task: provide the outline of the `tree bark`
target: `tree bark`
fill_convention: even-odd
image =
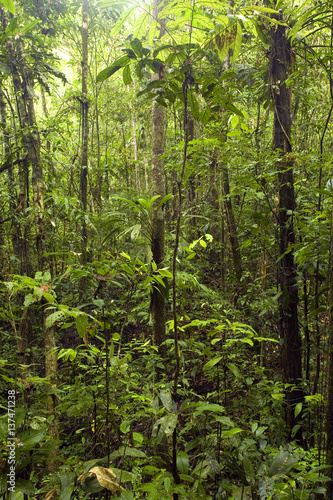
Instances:
[[[328,350],[328,392],[326,418],[327,419],[326,426],[327,437],[326,450],[326,463],[327,467],[326,474],[330,478],[327,484],[327,489],[326,496],[327,500],[333,500],[333,203],[332,201],[331,214],[331,225],[330,246],[329,269],[329,315],[328,338],[329,347]]]
[[[54,460],[47,460],[47,471],[50,473],[57,471],[59,467],[59,462],[54,459],[59,453],[57,441],[59,438],[59,420],[56,409],[57,403],[56,396],[52,393],[57,387],[58,378],[57,371],[57,354],[56,349],[55,328],[53,324],[50,328],[46,328],[45,322],[48,316],[47,311],[44,314],[44,336],[45,358],[45,376],[51,385],[51,389],[46,402],[46,407],[48,414],[53,416],[53,420],[49,425],[49,436],[56,441],[54,446],[48,456]]]
[[[165,109],[154,101],[152,109],[152,196],[160,195],[160,197],[153,208],[152,221],[152,238],[151,245],[152,257],[158,268],[163,266],[165,255],[165,216],[163,207],[157,211],[156,206],[165,195],[165,183],[164,160],[162,157],[165,149],[165,140],[166,118]],[[151,309],[154,344],[159,348],[159,353],[163,358],[165,350],[162,345],[165,339],[165,299],[164,290],[162,286],[155,283],[151,297]],[[154,6],[153,17],[157,20],[159,9],[160,0],[154,0]],[[163,79],[164,73],[162,64],[158,73],[153,74],[153,79]],[[164,24],[162,23],[160,27],[159,38],[161,38],[165,32]]]
[[[239,242],[238,237],[236,223],[232,203],[230,192],[229,180],[229,176],[228,169],[225,167],[222,168],[223,184],[223,190],[224,202],[229,238],[231,247],[232,257],[234,267],[237,283],[240,283],[242,275],[242,261]]]
[[[33,89],[34,84],[32,72],[26,63],[23,48],[22,41],[18,40],[16,51],[21,77],[23,100],[23,105],[26,109],[26,114],[24,119],[23,126],[28,127],[28,131],[25,134],[25,142],[28,153],[28,157],[32,166],[32,180],[33,202],[35,213],[36,237],[36,244],[38,264],[38,269],[43,271],[44,267],[43,249],[45,236],[45,227],[43,215],[44,209],[44,191],[43,170],[40,152],[41,147],[40,138],[35,112]]]
[[[293,223],[293,215],[296,206],[294,189],[291,134],[290,91],[286,85],[286,81],[291,71],[291,47],[285,33],[285,25],[273,25],[271,32],[270,69],[270,85],[274,111],[273,148],[279,156],[276,165],[278,175],[279,197],[279,210],[278,214],[280,258],[278,271],[280,296],[279,301],[279,326],[280,336],[283,343],[282,360],[284,382],[292,385],[286,392],[285,418],[289,436],[301,441],[302,437],[301,427],[296,433],[292,434],[292,430],[299,421],[299,417],[295,417],[295,406],[304,400],[304,395],[300,385],[302,377],[302,346],[298,320],[298,293],[297,272],[292,245],[295,243],[295,233]],[[280,13],[275,19],[282,20],[282,16]]]
[[[242,260],[237,229],[230,192],[229,173],[228,167],[225,164],[222,168],[222,179],[223,181],[222,186],[224,201],[224,205],[231,249],[234,268],[237,284],[239,284],[241,280],[243,271],[242,264]],[[229,70],[231,68],[231,64],[230,60],[233,52],[230,49],[224,61],[224,66],[225,70]],[[231,16],[233,14],[234,0],[229,0],[229,5],[228,12]],[[228,139],[224,136],[224,140]]]
[[[40,151],[40,137],[35,114],[33,95],[33,76],[28,66],[27,66],[23,48],[22,40],[19,38],[14,45],[12,37],[7,37],[5,44],[9,54],[11,70],[16,98],[18,112],[21,129],[23,146],[27,153],[28,160],[32,163],[32,179],[33,201],[35,212],[36,238],[36,244],[38,264],[38,269],[43,269],[43,243],[45,236],[45,229],[43,215],[44,206],[43,185],[43,172]],[[28,165],[26,171],[22,170],[23,175],[26,179],[21,182],[24,186],[23,195],[27,186],[28,170]],[[2,10],[2,24],[4,30],[8,22]],[[28,201],[28,189],[26,189],[26,195]]]
[[[87,208],[87,195],[88,173],[88,148],[89,132],[88,113],[89,109],[88,92],[88,0],[82,0],[82,29],[81,33],[82,39],[82,82],[81,109],[82,128],[81,145],[81,164],[80,187],[80,192],[82,208],[85,215]],[[82,224],[82,254],[81,261],[84,266],[87,262],[87,225],[84,217],[83,219]]]

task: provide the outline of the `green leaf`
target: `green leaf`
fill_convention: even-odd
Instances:
[[[159,272],[162,276],[168,278],[172,278],[173,276],[171,272],[165,269],[160,269]]]
[[[167,493],[171,493],[172,480],[171,479],[168,475],[166,478],[165,476],[164,483],[164,488]]]
[[[153,430],[154,431],[156,432],[159,426],[165,435],[167,436],[172,434],[177,424],[178,419],[177,414],[173,413],[159,419],[155,424]]]
[[[130,66],[128,65],[126,65],[123,70],[123,81],[125,85],[130,85],[133,81],[131,74]]]
[[[54,324],[55,323],[63,319],[64,317],[64,313],[61,311],[55,311],[55,312],[51,314],[48,316],[47,317],[45,321],[45,325],[46,329],[47,329],[53,326]]]
[[[70,359],[70,361],[73,361],[75,358],[78,352],[70,348],[68,349],[61,349],[57,357],[57,359],[59,359],[63,358],[66,360]]]
[[[224,412],[225,410],[223,406],[216,404],[210,403],[212,404],[203,404],[198,406],[196,411],[194,412],[194,416],[196,416],[205,411],[218,412]]]
[[[130,20],[131,16],[137,14],[138,10],[136,3],[135,5],[130,7],[123,12],[117,20],[117,21],[111,31],[111,36],[114,36],[113,37],[119,33],[123,28],[127,21]]]
[[[87,329],[88,323],[88,317],[85,313],[81,313],[79,314],[78,314],[75,320],[77,330],[78,334],[81,338],[83,337]]]
[[[43,296],[45,299],[46,300],[50,303],[54,303],[55,302],[55,298],[49,293],[44,291]]]
[[[39,22],[40,21],[36,20],[21,28],[20,29],[20,33],[22,36],[25,35],[31,31]],[[45,66],[48,67],[48,65]],[[60,71],[58,70],[57,70],[58,72]]]
[[[75,479],[76,477],[74,473],[67,472],[65,473],[60,473],[61,490],[60,493],[59,500],[70,500],[71,498],[72,492],[74,488]]]
[[[243,465],[245,472],[246,478],[249,483],[251,483],[253,482],[255,478],[253,466],[248,457],[244,457],[243,460]]]
[[[207,7],[211,9],[221,10],[224,8],[224,4],[223,3],[210,0],[197,0],[199,1],[195,4],[198,6],[200,5],[201,6]]]
[[[227,363],[227,366],[231,372],[235,375],[235,377],[240,379],[242,376],[240,372],[236,366],[232,363]]]
[[[30,497],[34,496],[36,492],[35,487],[33,482],[25,479],[18,478],[15,482],[15,489],[17,489],[26,495]]]
[[[29,307],[31,304],[36,302],[37,298],[36,296],[30,293],[26,295],[25,298],[23,306],[25,308]]]
[[[300,413],[301,413],[303,404],[301,403],[303,402],[301,402],[297,404],[294,411],[295,415],[296,418]]]
[[[110,460],[114,460],[116,458],[121,457],[125,457],[127,456],[137,458],[145,458],[146,454],[142,451],[136,448],[132,448],[128,446],[127,447],[123,446],[117,450],[110,454]]]
[[[202,113],[200,118],[203,125],[206,125],[208,123],[211,113],[211,111],[210,107],[207,107]]]
[[[167,411],[167,412],[171,413],[173,409],[173,404],[170,390],[166,389],[160,392],[159,396],[164,407]]]
[[[120,424],[120,428],[119,426],[121,432],[125,434],[129,433],[130,429],[130,422],[129,420],[125,420]]]
[[[1,0],[0,3],[8,10],[14,15],[15,13],[15,6],[12,0]]]
[[[194,258],[196,256],[196,252],[194,252],[192,253],[186,257],[186,260],[190,260]]]
[[[131,60],[131,58],[127,55],[125,55],[115,61],[112,65],[105,69],[100,72],[97,77],[96,82],[99,83],[103,82],[123,67],[125,67]]]
[[[165,195],[159,203],[156,208],[156,210],[158,210],[169,200],[174,196],[172,194],[168,194],[166,195]]]
[[[253,5],[251,6],[241,7],[240,6],[239,11],[254,11],[266,13],[271,14],[278,14],[278,10],[277,12],[276,10],[271,8],[258,5]]]
[[[208,361],[203,367],[203,371],[205,372],[209,370],[214,367],[214,366],[220,362],[223,357],[222,356],[218,356]]]
[[[46,429],[42,429],[44,430],[29,430],[21,432],[18,436],[23,444],[24,450],[30,450],[45,437],[46,433]]]
[[[271,477],[278,474],[286,474],[299,460],[299,456],[296,454],[292,455],[286,450],[281,449],[274,458],[268,472],[268,476]],[[293,431],[295,428],[295,435],[300,426],[294,426]]]
[[[270,43],[270,41],[269,37],[266,33],[265,30],[262,29],[262,25],[260,23],[253,19],[251,19],[252,23],[253,23],[258,37],[263,43],[265,47],[268,47]]]
[[[221,437],[224,438],[231,437],[241,432],[243,432],[242,429],[238,428],[234,428],[226,431],[222,431],[221,433]]]
[[[188,92],[188,100],[193,117],[193,118],[198,119],[200,118],[200,115],[198,102],[195,96],[193,91],[189,91],[191,92]]]
[[[237,126],[239,122],[239,116],[237,115],[232,115],[231,120],[230,118],[230,123],[233,129],[234,127],[234,130]]]
[[[133,432],[132,437],[133,435],[133,439],[134,443],[135,441],[140,444],[142,444],[144,439],[144,436],[142,434],[135,432]]]
[[[134,38],[130,43],[130,45],[137,56],[141,58],[143,55],[143,48],[141,42],[138,38]]]
[[[177,467],[180,473],[181,474],[186,475],[188,474],[189,466],[189,458],[188,454],[182,451],[179,451],[177,454]]]

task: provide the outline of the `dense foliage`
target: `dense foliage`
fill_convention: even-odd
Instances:
[[[285,0],[254,2],[203,0],[163,2],[62,0],[2,0],[0,54],[1,177],[0,266],[0,405],[0,494],[5,499],[107,498],[138,499],[333,499],[333,323],[332,162],[331,158],[333,94],[332,74],[333,10],[332,1]]]

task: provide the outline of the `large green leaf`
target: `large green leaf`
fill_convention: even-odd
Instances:
[[[115,458],[122,457],[127,457],[142,458],[146,457],[146,454],[142,451],[136,448],[126,447],[122,446],[117,450],[110,454],[110,460],[114,460]]]
[[[209,403],[205,404],[202,404],[198,406],[196,411],[194,413],[194,417],[205,411],[216,412],[224,412],[224,407],[220,405],[213,403]]]
[[[97,83],[100,83],[106,80],[120,69],[126,66],[131,60],[131,58],[127,55],[125,55],[115,61],[112,65],[107,68],[103,70],[97,75],[97,80],[96,78]]]
[[[143,48],[141,42],[138,38],[134,38],[130,43],[131,46],[133,50],[138,57],[142,57],[143,55]]]
[[[214,367],[214,366],[220,362],[223,357],[222,356],[218,356],[208,361],[203,367],[203,371],[205,372],[209,370]]]
[[[0,3],[13,14],[15,14],[15,6],[12,0],[0,0]]]
[[[42,441],[46,434],[46,430],[28,430],[21,433],[18,436],[23,444],[24,450],[31,450],[35,445],[41,441]]]
[[[221,438],[224,438],[231,437],[243,431],[239,428],[234,428],[226,431],[222,431],[221,434]]]
[[[167,436],[171,435],[176,427],[178,418],[177,416],[178,415],[173,413],[159,419],[155,424],[153,430],[153,434],[158,430],[159,426],[163,433]]]
[[[76,477],[74,473],[69,472],[60,474],[61,488],[59,499],[60,500],[70,500],[75,483],[75,479]]]
[[[55,311],[55,312],[51,314],[47,317],[45,321],[45,325],[46,329],[47,329],[53,326],[54,323],[63,319],[64,317],[64,313],[61,311]]]
[[[125,85],[130,85],[133,81],[131,74],[130,66],[128,65],[126,65],[123,70],[123,81]]]
[[[162,389],[159,395],[159,396],[164,407],[167,411],[167,412],[171,413],[173,409],[173,403],[171,393],[169,389],[164,389],[163,391]]]
[[[88,325],[88,316],[84,313],[79,313],[75,320],[77,331],[80,337],[82,338],[84,335],[87,329]]]

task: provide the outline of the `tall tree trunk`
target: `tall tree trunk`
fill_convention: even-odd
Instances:
[[[160,195],[160,197],[153,208],[152,221],[152,257],[158,268],[163,266],[165,255],[165,216],[163,207],[157,211],[156,206],[165,195],[165,183],[164,160],[162,157],[165,149],[165,141],[166,119],[165,108],[154,102],[152,109],[152,196]],[[161,344],[165,341],[165,297],[162,285],[155,284],[151,298],[151,308],[153,331],[153,337],[155,345],[159,347],[159,354],[163,356],[165,352]],[[161,65],[158,72],[153,75],[154,80],[163,79],[164,73],[163,65]],[[153,18],[157,19],[159,10],[160,0],[154,0],[154,5]],[[163,21],[160,27],[159,38],[161,38],[165,32]]]
[[[35,213],[36,237],[36,244],[38,264],[38,269],[42,271],[44,267],[43,246],[45,235],[45,227],[43,215],[44,209],[44,191],[43,170],[40,152],[41,148],[40,137],[35,113],[34,98],[32,90],[34,85],[32,72],[26,63],[23,47],[22,40],[19,39],[17,43],[16,52],[20,70],[23,96],[23,105],[26,110],[25,118],[23,125],[29,127],[27,132],[25,132],[25,142],[28,153],[28,156],[32,166],[32,180],[33,202]]]
[[[193,217],[195,213],[196,199],[196,186],[194,173],[189,176],[189,182],[188,197],[190,209],[190,214],[193,216],[190,220],[190,224],[194,226],[196,225],[196,219],[197,218]],[[192,115],[188,112],[188,117],[186,123],[186,128],[185,132],[187,136],[187,143],[194,140],[194,120]],[[188,155],[188,160],[190,160],[192,156]],[[176,190],[177,192],[177,185]]]
[[[15,47],[11,37],[6,40],[6,46],[10,57],[14,88],[16,94],[17,106],[21,127],[24,148],[27,153],[27,157],[32,166],[32,180],[33,202],[35,213],[37,259],[39,272],[44,269],[43,245],[45,236],[45,228],[43,216],[44,206],[44,190],[43,173],[40,150],[41,148],[40,137],[36,119],[32,89],[34,85],[32,72],[26,63],[23,47],[22,40],[18,40]],[[56,343],[54,329],[47,329],[44,322],[45,365],[46,376],[50,376],[52,387],[56,387],[57,371],[57,356],[55,350]],[[23,311],[19,329],[19,351],[22,361],[26,349],[32,341],[32,316],[29,308]],[[28,161],[20,176],[20,197],[23,208],[28,206],[29,180]],[[32,271],[30,264],[28,239],[25,233],[20,244],[24,246],[23,257],[23,274],[31,275]],[[51,436],[57,439],[59,434],[56,416],[48,428]],[[47,404],[47,410],[50,415],[55,415],[55,401],[52,397]],[[56,469],[56,463],[50,463],[49,471]],[[53,452],[56,456],[59,450],[55,447]],[[7,20],[2,16],[3,26]]]
[[[276,165],[278,174],[279,194],[279,210],[278,214],[280,257],[278,273],[280,293],[279,304],[279,326],[280,334],[283,344],[282,362],[284,378],[284,382],[293,385],[286,392],[285,418],[290,437],[301,440],[301,427],[295,435],[291,434],[300,417],[295,417],[295,406],[304,400],[303,392],[299,387],[302,377],[302,347],[298,319],[298,295],[297,272],[292,246],[295,242],[295,233],[293,223],[293,214],[296,205],[294,189],[291,136],[290,89],[287,89],[286,82],[291,70],[291,48],[285,33],[285,25],[274,25],[271,30],[270,79],[271,95],[274,107],[273,149],[280,155]],[[275,19],[282,20],[282,15],[278,14]]]
[[[26,63],[23,49],[22,40],[18,39],[15,46],[12,37],[8,37],[5,44],[9,54],[12,75],[17,104],[17,108],[21,127],[23,145],[32,166],[32,179],[33,201],[35,212],[36,238],[36,244],[38,264],[39,269],[43,269],[43,241],[45,237],[45,231],[43,215],[44,205],[43,188],[43,173],[40,152],[40,138],[36,120],[32,90],[33,88],[33,76]],[[2,10],[2,20],[3,30],[8,22]]]
[[[228,230],[233,262],[237,284],[240,283],[243,271],[241,254],[236,223],[230,191],[229,176],[229,172],[228,168],[225,164],[222,168],[222,177],[223,181],[222,186],[224,200],[224,204],[227,226]],[[233,52],[230,49],[223,63],[225,71],[231,69],[231,64],[230,60]],[[229,0],[229,5],[228,12],[231,16],[233,14],[234,0]],[[228,139],[224,136],[224,140]]]
[[[231,248],[233,262],[237,283],[240,283],[242,275],[242,261],[236,223],[235,219],[234,214],[230,192],[229,179],[229,173],[227,168],[223,166],[222,170],[223,182],[223,190],[224,202],[227,224],[228,229]]]
[[[6,104],[5,97],[2,86],[2,79],[0,79],[0,117],[2,130],[3,148],[3,156],[10,165],[7,171],[8,173],[8,179],[10,200],[9,205],[10,210],[11,214],[14,214],[15,208],[15,189],[14,182],[13,165],[13,161],[11,153],[11,149],[9,135],[7,127],[7,121]],[[18,258],[18,246],[17,235],[18,237],[17,224],[14,216],[12,222],[12,242],[14,254]],[[1,255],[3,261],[3,255]],[[2,241],[2,246],[4,243]]]
[[[82,29],[81,33],[82,39],[82,85],[81,106],[82,128],[81,157],[80,195],[83,212],[86,213],[87,209],[88,161],[88,145],[89,133],[88,112],[89,108],[88,93],[88,0],[82,0]],[[82,254],[81,261],[84,266],[87,262],[87,225],[84,216],[82,223]]]
[[[326,458],[326,464],[328,468],[326,472],[330,479],[327,483],[327,491],[326,495],[327,500],[333,500],[333,204],[332,202],[331,221],[330,255],[329,270],[329,317],[328,340],[329,344],[328,363],[328,386],[327,417],[327,442],[326,449],[327,453]]]
[[[133,139],[133,151],[134,155],[135,173],[135,184],[137,193],[140,193],[141,189],[140,176],[140,172],[138,160],[138,144],[136,126],[136,121],[135,112],[132,106],[130,106],[131,112],[132,127]]]
[[[46,402],[46,408],[48,413],[53,416],[53,420],[49,423],[49,434],[51,438],[55,440],[55,442],[49,454],[49,458],[52,458],[47,463],[47,471],[50,473],[57,471],[59,467],[59,462],[54,458],[58,456],[59,452],[57,441],[59,440],[59,420],[56,409],[57,403],[56,395],[52,392],[57,388],[58,377],[57,372],[57,356],[56,349],[55,326],[53,325],[47,329],[45,322],[48,316],[47,311],[44,315],[44,336],[45,358],[45,376],[50,384],[50,393]]]

